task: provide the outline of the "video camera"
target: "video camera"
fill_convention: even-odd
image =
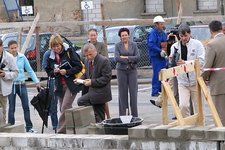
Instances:
[[[168,28],[164,31],[167,33],[168,36],[171,32],[172,34],[177,36],[178,39],[179,37],[178,29],[179,25],[180,24],[177,25],[173,28]],[[175,36],[169,36],[168,42],[170,42],[174,43],[175,41]]]
[[[171,62],[168,62],[167,68],[169,68],[177,66],[177,61],[179,60],[180,54],[179,52],[178,54],[178,49],[174,47],[174,51],[173,55],[172,60]]]

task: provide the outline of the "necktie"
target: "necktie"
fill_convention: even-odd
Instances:
[[[91,74],[92,73],[93,65],[91,60],[89,63],[89,73]]]

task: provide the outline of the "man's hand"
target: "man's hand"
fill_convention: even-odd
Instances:
[[[4,77],[5,75],[5,71],[1,70],[0,71],[0,77]]]
[[[161,57],[163,57],[167,56],[167,54],[163,49],[160,53]]]
[[[85,79],[84,85],[87,86],[91,86],[92,82],[91,83],[91,79]]]
[[[177,65],[179,65],[177,66],[185,64],[185,61],[181,59],[177,61]]]

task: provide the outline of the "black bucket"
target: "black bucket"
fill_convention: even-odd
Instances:
[[[102,120],[103,127],[104,125],[105,134],[122,135],[128,135],[128,128],[130,128],[136,126],[141,125],[143,121],[143,119],[136,117],[132,117],[132,118],[130,122],[131,123],[122,123],[121,119],[119,118],[108,119],[103,121]]]

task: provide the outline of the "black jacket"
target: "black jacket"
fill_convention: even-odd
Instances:
[[[75,79],[75,74],[80,72],[82,68],[82,66],[80,62],[80,58],[78,54],[71,48],[69,48],[65,50],[65,48],[63,48],[62,52],[59,54],[60,58],[60,64],[56,61],[55,54],[55,53],[56,52],[52,51],[47,61],[47,66],[45,69],[47,73],[50,77],[55,77],[55,82],[56,90],[55,92],[57,96],[62,97],[64,96],[63,93],[62,83],[61,83],[63,75],[59,74],[61,73],[54,74],[54,70],[56,65],[59,65],[67,61],[71,64],[72,68],[70,68],[66,69],[67,73],[66,76],[64,76],[66,83],[69,89],[72,94],[78,93],[83,87],[82,85],[78,85],[74,84],[73,80]],[[68,51],[70,55],[70,59],[67,53],[67,51]]]

